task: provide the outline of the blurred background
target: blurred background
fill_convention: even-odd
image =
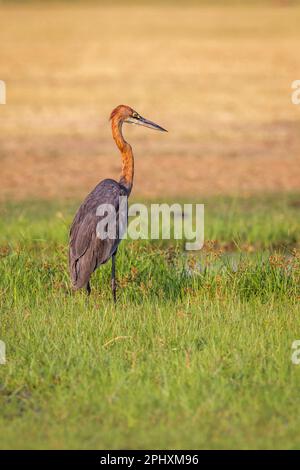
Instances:
[[[136,174],[133,196],[149,199],[164,197],[201,197],[205,195],[246,195],[262,193],[294,192],[300,189],[300,150],[299,127],[300,107],[291,103],[291,83],[300,77],[299,62],[300,40],[300,1],[150,1],[128,1],[123,2],[79,1],[0,2],[1,27],[0,79],[7,83],[7,105],[0,105],[0,200],[53,199],[80,199],[104,177],[118,178],[120,171],[120,157],[112,139],[108,120],[111,110],[118,104],[128,104],[144,116],[166,127],[170,133],[166,135],[131,126],[125,129],[125,135],[133,146],[136,159]]]
[[[292,83],[300,77],[300,1],[276,0],[246,1],[147,0],[104,1],[0,1],[0,79],[7,83],[7,105],[0,105],[0,338],[7,346],[7,366],[0,366],[0,448],[161,449],[284,449],[299,448],[300,371],[291,360],[293,342],[300,337],[300,105],[292,104]],[[168,134],[124,124],[125,135],[135,152],[135,180],[131,199],[149,204],[153,201],[205,203],[205,244],[201,251],[184,251],[182,240],[123,240],[117,255],[118,305],[115,309],[110,290],[111,264],[107,263],[93,275],[91,299],[87,302],[85,292],[72,293],[67,264],[68,231],[76,209],[90,190],[104,178],[118,178],[121,170],[120,155],[112,139],[109,118],[112,109],[119,104],[128,104],[142,115],[169,130]]]

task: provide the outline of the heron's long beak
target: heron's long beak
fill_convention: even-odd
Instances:
[[[127,118],[125,122],[143,126],[156,130],[165,132],[169,132],[168,131],[157,124],[140,116],[138,118],[134,117],[131,117]]]

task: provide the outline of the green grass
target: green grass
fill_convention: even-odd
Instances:
[[[300,267],[299,246],[300,240],[299,195],[244,199],[214,198],[206,200],[206,240],[212,240],[201,253],[184,254],[178,245],[124,240],[118,255],[119,299],[116,309],[112,304],[109,286],[110,264],[98,270],[92,281],[93,292],[89,301],[83,293],[72,293],[69,286],[66,259],[67,229],[75,208],[75,204],[36,202],[6,205],[1,207],[0,280],[0,338],[6,342],[8,363],[0,366],[0,416],[1,448],[299,448],[300,368],[291,363],[291,343],[300,337]]]

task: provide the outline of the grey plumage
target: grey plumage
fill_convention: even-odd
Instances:
[[[118,217],[119,211],[119,197],[124,196],[128,197],[128,190],[121,184],[111,179],[105,179],[96,186],[79,208],[76,214],[70,230],[69,261],[70,274],[73,286],[76,289],[86,287],[89,293],[89,281],[92,274],[99,266],[105,263],[115,254],[120,242],[118,235],[118,223],[117,226],[117,239],[112,239],[107,238],[103,240],[98,238],[96,231],[97,225],[102,217],[96,215],[97,209],[101,204],[111,204],[115,209]]]
[[[88,295],[91,291],[90,284],[90,277],[97,267],[107,262],[110,257],[112,259],[111,280],[111,285],[114,302],[116,302],[116,278],[115,259],[118,246],[122,237],[119,233],[120,229],[124,230],[127,222],[127,207],[119,207],[121,195],[127,200],[132,189],[134,172],[134,159],[131,146],[125,140],[122,133],[122,126],[124,122],[143,126],[162,131],[167,131],[151,121],[144,118],[127,105],[119,105],[112,112],[110,117],[111,121],[113,138],[121,154],[122,160],[122,171],[119,183],[109,178],[98,184],[95,188],[87,197],[76,213],[75,217],[70,230],[69,259],[69,265],[72,284],[75,289],[86,288]],[[102,225],[108,225],[109,232],[113,221],[115,230],[114,234],[109,233],[105,234],[105,227],[101,227],[104,231],[97,234],[97,224],[102,221]],[[112,214],[101,210],[102,215],[97,215],[100,205],[111,205],[114,209],[113,219],[111,219]]]

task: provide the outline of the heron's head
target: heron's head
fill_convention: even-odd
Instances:
[[[112,112],[110,118],[111,120],[115,120],[120,123],[127,123],[139,125],[151,128],[152,129],[160,131],[167,132],[168,131],[155,123],[149,120],[144,118],[140,115],[134,110],[130,107],[125,105],[118,105]]]

